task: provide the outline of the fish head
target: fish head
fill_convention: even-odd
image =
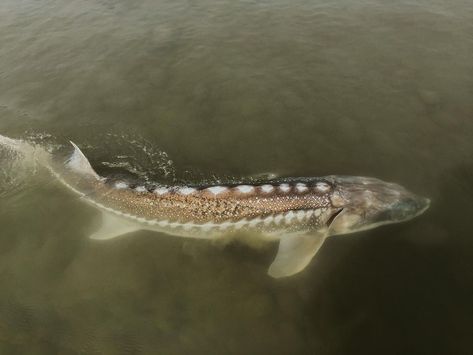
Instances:
[[[416,195],[410,192],[398,184],[386,182],[375,178],[347,176],[331,176],[326,179],[331,182],[334,188],[330,198],[335,211],[328,223],[330,235],[343,234],[355,232],[374,228],[381,225],[402,222],[409,220],[423,213],[430,206],[430,199]]]

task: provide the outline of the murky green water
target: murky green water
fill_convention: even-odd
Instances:
[[[277,245],[267,245],[256,249],[237,243],[223,245],[144,232],[102,244],[86,239],[99,222],[99,213],[76,198],[40,169],[29,169],[0,155],[0,354],[470,354],[473,346],[473,184],[473,3],[469,1],[258,1],[110,1],[3,0],[0,4],[0,134],[32,139],[52,148],[71,140],[81,145],[99,172],[162,181],[216,181],[267,172],[296,176],[318,176],[328,174],[368,175],[399,183],[433,200],[430,211],[409,223],[329,239],[306,271],[290,279],[274,280],[265,275]]]

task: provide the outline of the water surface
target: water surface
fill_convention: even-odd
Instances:
[[[397,182],[434,201],[428,213],[410,222],[328,240],[305,272],[285,280],[273,280],[265,274],[278,246],[272,244],[251,248],[238,242],[225,244],[175,238],[150,232],[141,232],[106,243],[91,242],[86,236],[99,224],[99,214],[60,186],[44,170],[31,169],[0,152],[0,354],[469,354],[473,344],[473,234],[473,5],[471,1],[303,1],[221,1],[105,0],[101,1],[3,0],[0,4],[0,135],[27,138],[52,148],[66,144],[69,139],[81,146],[98,172],[165,182],[226,181],[265,172],[296,176],[319,176],[329,174],[367,175]]]

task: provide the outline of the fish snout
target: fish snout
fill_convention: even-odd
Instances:
[[[427,210],[430,205],[430,199],[424,197],[412,195],[413,196],[406,197],[402,199],[398,202],[393,205],[392,211],[395,216],[397,220],[405,220],[413,218],[421,214],[426,210]]]

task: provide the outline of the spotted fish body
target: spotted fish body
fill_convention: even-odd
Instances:
[[[324,228],[333,211],[338,209],[332,205],[330,197],[331,185],[322,179],[315,179],[306,182],[294,181],[270,181],[259,184],[245,184],[229,186],[220,185],[212,186],[158,186],[149,188],[144,186],[131,186],[124,182],[104,183],[98,179],[93,186],[93,192],[86,197],[91,203],[111,213],[142,224],[144,229],[156,229],[170,234],[206,238],[213,238],[232,232],[243,230],[257,231],[270,238],[276,238],[279,233],[303,233]]]
[[[372,178],[333,175],[319,178],[297,178],[277,179],[243,184],[206,186],[162,186],[132,185],[123,181],[111,181],[98,175],[78,147],[72,143],[74,150],[65,163],[52,158],[46,151],[35,149],[22,141],[0,136],[0,145],[26,154],[32,152],[66,186],[80,196],[82,200],[101,210],[103,218],[102,227],[89,237],[93,239],[110,239],[142,229],[157,231],[177,236],[200,238],[219,238],[232,233],[250,231],[264,239],[279,240],[279,250],[267,273],[273,277],[278,278],[292,275],[304,269],[322,245],[326,237],[337,234],[345,234],[386,224],[405,221],[419,215],[428,208],[429,200],[410,193],[399,185]]]

